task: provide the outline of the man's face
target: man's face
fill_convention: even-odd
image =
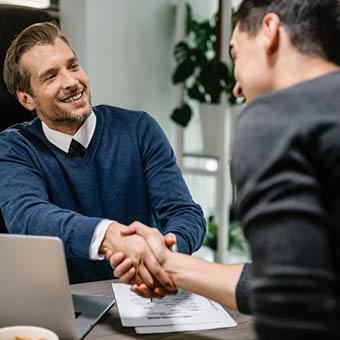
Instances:
[[[71,127],[76,129],[84,122],[91,112],[91,105],[89,83],[86,75],[70,47],[65,43],[61,39],[57,38],[53,45],[39,45],[34,47],[22,55],[21,62],[26,71],[30,74],[30,79],[32,91],[32,95],[24,92],[18,92],[18,97],[21,103],[28,109],[32,111],[35,110],[39,118],[47,124],[45,125],[60,131],[66,131]]]
[[[237,25],[233,33],[230,44],[230,53],[234,63],[234,68],[235,78],[237,82],[234,88],[234,96],[244,96],[248,102],[269,90],[269,81],[270,74],[266,66],[267,60],[266,62],[265,54],[261,45],[261,40],[260,33],[254,36],[250,36],[249,33],[240,31]]]

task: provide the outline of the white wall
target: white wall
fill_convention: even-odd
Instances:
[[[62,30],[69,40],[70,40],[72,47],[75,51],[80,59],[81,64],[83,68],[87,71],[87,59],[88,61],[87,50],[88,41],[87,32],[87,8],[86,1],[82,0],[60,0],[60,16],[61,26]]]
[[[62,29],[70,39],[90,79],[93,99],[94,104],[110,104],[135,109],[145,110],[155,117],[164,129],[170,140],[174,139],[174,125],[170,120],[169,116],[176,103],[174,87],[171,83],[171,74],[174,67],[173,54],[175,27],[175,12],[173,2],[168,0],[61,0],[60,4]]]
[[[62,29],[69,38],[80,59],[82,65],[88,73],[90,79],[94,105],[103,103],[144,110],[156,118],[163,128],[173,145],[175,144],[175,125],[169,118],[172,109],[177,106],[178,94],[171,82],[171,75],[174,68],[173,49],[175,42],[175,0],[60,0],[61,22]],[[201,204],[206,212],[210,212],[217,203],[215,198],[221,196],[216,194],[215,180],[211,178],[191,177],[186,178],[195,200]],[[190,0],[191,4],[195,4],[194,14],[203,19],[203,13],[215,13],[217,0]],[[193,134],[193,143],[197,146],[200,132],[196,130]],[[224,188],[224,182],[217,184]],[[221,210],[227,210],[224,205]]]

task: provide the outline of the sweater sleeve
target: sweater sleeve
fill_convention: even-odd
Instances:
[[[177,165],[174,153],[164,133],[155,120],[146,114],[144,114],[141,119],[138,126],[139,136],[139,144],[142,151],[145,173],[145,181],[151,202],[154,208],[160,223],[161,230],[163,234],[171,232],[176,234],[178,251],[185,253],[192,253],[200,247],[203,241],[205,233],[205,221],[201,207],[194,202]]]
[[[322,202],[320,183],[316,175],[316,169],[308,156],[311,144],[306,140],[306,136],[294,128],[286,129],[278,123],[268,124],[272,119],[258,112],[268,112],[268,107],[247,107],[249,109],[241,118],[236,136],[233,163],[233,173],[237,183],[239,200],[239,215],[250,245],[253,263],[253,269],[250,290],[256,330],[260,340],[285,339],[338,339],[336,334],[338,313],[335,270],[332,255],[332,238],[325,208]],[[276,123],[281,120],[277,117]]]
[[[250,290],[251,270],[252,266],[250,263],[246,263],[241,274],[239,281],[236,288],[236,301],[238,310],[242,313],[247,314],[251,314],[250,301],[250,293],[249,288]]]
[[[67,257],[76,257],[89,258],[89,251],[91,240],[96,226],[101,219],[84,216],[73,211],[59,207],[49,202],[49,195],[44,176],[37,165],[37,160],[33,161],[32,156],[29,151],[29,145],[25,143],[25,139],[18,133],[13,132],[15,137],[3,133],[0,138],[0,204],[2,213],[9,232],[20,234],[28,234],[47,235],[60,237],[64,243],[65,253]]]

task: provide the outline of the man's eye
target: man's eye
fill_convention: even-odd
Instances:
[[[45,81],[47,81],[51,80],[55,78],[55,74],[49,74],[51,75],[47,75],[45,79]]]
[[[79,66],[79,64],[75,63],[76,64],[72,64],[70,68],[70,69],[74,70],[78,70]]]

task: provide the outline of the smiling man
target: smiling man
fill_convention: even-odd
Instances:
[[[51,129],[65,133],[73,136],[90,115],[91,111],[89,84],[86,74],[81,68],[77,58],[66,42],[61,39],[56,39],[51,45],[39,45],[35,46],[22,55],[20,63],[25,71],[30,75],[30,85],[31,91],[27,92],[23,89],[16,92],[18,99],[22,105],[31,111],[35,111],[40,119]]]
[[[89,81],[67,39],[53,23],[39,23],[28,27],[17,36],[7,52],[4,65],[4,79],[9,90],[25,108],[36,113],[37,117],[32,122],[15,125],[0,134],[0,207],[9,232],[16,233],[59,236],[64,242],[71,282],[79,282],[112,278],[112,269],[106,260],[100,261],[107,250],[120,251],[133,260],[139,278],[146,280],[151,287],[160,284],[171,290],[173,285],[167,274],[160,267],[143,238],[137,235],[126,238],[121,236],[120,230],[135,221],[140,221],[151,227],[158,227],[165,236],[164,240],[169,246],[176,241],[179,251],[190,254],[201,246],[205,231],[205,223],[201,208],[194,203],[177,166],[173,152],[164,134],[156,122],[147,114],[104,105],[92,107]]]

